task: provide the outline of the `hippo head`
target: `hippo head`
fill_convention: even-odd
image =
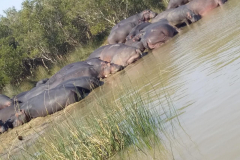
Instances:
[[[13,126],[16,127],[25,123],[29,121],[30,119],[27,115],[25,111],[23,110],[18,111],[15,115],[15,120],[13,122]]]
[[[131,34],[130,34],[126,37],[126,41],[131,40],[134,36]]]
[[[123,69],[123,66],[112,63],[110,65],[111,74],[113,74]]]
[[[201,16],[196,14],[192,11],[188,11],[187,14],[187,19],[191,21],[193,23],[201,19]]]
[[[153,18],[157,16],[157,13],[154,12],[150,10],[145,10],[141,12],[141,14],[143,18],[144,21],[148,21]]]
[[[110,63],[108,62],[103,61],[102,63],[101,61],[101,70],[99,76],[99,78],[103,78],[108,77],[109,74],[110,76],[111,72]]]

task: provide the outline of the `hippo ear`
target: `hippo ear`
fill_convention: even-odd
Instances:
[[[187,12],[187,15],[188,19],[191,19],[192,17],[190,13],[191,12]]]

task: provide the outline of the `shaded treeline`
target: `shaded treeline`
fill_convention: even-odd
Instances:
[[[160,10],[164,8],[166,2],[158,0],[151,0],[147,1],[141,0],[27,0],[22,3],[22,9],[16,12],[15,8],[10,8],[5,11],[6,15],[1,17],[0,22],[0,89],[9,83],[14,85],[18,84],[28,76],[32,76],[37,66],[44,66],[45,68],[49,68],[55,64],[65,56],[78,47],[78,48],[93,42],[95,43],[100,42],[105,38],[112,26],[121,20],[145,9]]]

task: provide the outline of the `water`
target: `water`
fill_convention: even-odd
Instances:
[[[105,85],[97,89],[86,98],[78,104],[79,108],[79,112],[85,115],[92,110],[96,110],[96,108],[83,107],[94,102],[93,98],[97,96],[105,99],[109,101],[114,97],[129,96],[125,88],[133,88],[143,95],[150,96],[154,101],[150,103],[159,103],[160,98],[162,102],[159,105],[159,110],[165,107],[167,111],[171,106],[176,113],[170,113],[176,118],[176,124],[168,123],[169,135],[175,137],[170,142],[166,137],[166,149],[171,154],[161,159],[206,160],[213,160],[240,159],[240,129],[239,125],[240,117],[240,99],[239,97],[240,91],[240,21],[239,12],[240,4],[239,0],[229,0],[223,7],[219,7],[211,12],[201,20],[183,29],[178,35],[158,49],[149,54],[124,70],[106,79]],[[140,153],[139,159],[151,159]],[[134,153],[128,156],[132,159],[136,158]],[[154,153],[156,160],[160,156]],[[152,150],[148,153],[153,156]]]
[[[131,78],[132,84],[142,84],[142,88],[146,88],[150,86],[154,86],[154,90],[149,89],[149,92],[156,92],[163,97],[163,101],[166,95],[179,114],[178,119],[181,126],[174,128],[173,132],[176,132],[175,142],[172,142],[168,149],[174,154],[170,159],[187,159],[191,160],[196,159],[213,160],[240,159],[240,129],[239,125],[240,117],[240,43],[240,19],[239,14],[240,2],[237,0],[229,0],[225,5],[214,10],[201,20],[182,30],[183,31],[166,44],[148,55],[131,67],[126,69],[126,73],[122,76],[120,81],[123,83]]]

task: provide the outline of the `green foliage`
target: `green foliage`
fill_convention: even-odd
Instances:
[[[111,27],[121,20],[146,9],[160,10],[164,8],[164,1],[154,0],[145,1],[143,0],[63,0],[25,0],[22,4],[22,8],[19,12],[14,8],[10,8],[5,11],[7,17],[0,17],[0,60],[1,64],[0,77],[0,88],[9,83],[15,84],[18,83],[34,72],[36,67],[40,65],[48,68],[52,66],[60,60],[70,52],[92,41],[102,41]]]

